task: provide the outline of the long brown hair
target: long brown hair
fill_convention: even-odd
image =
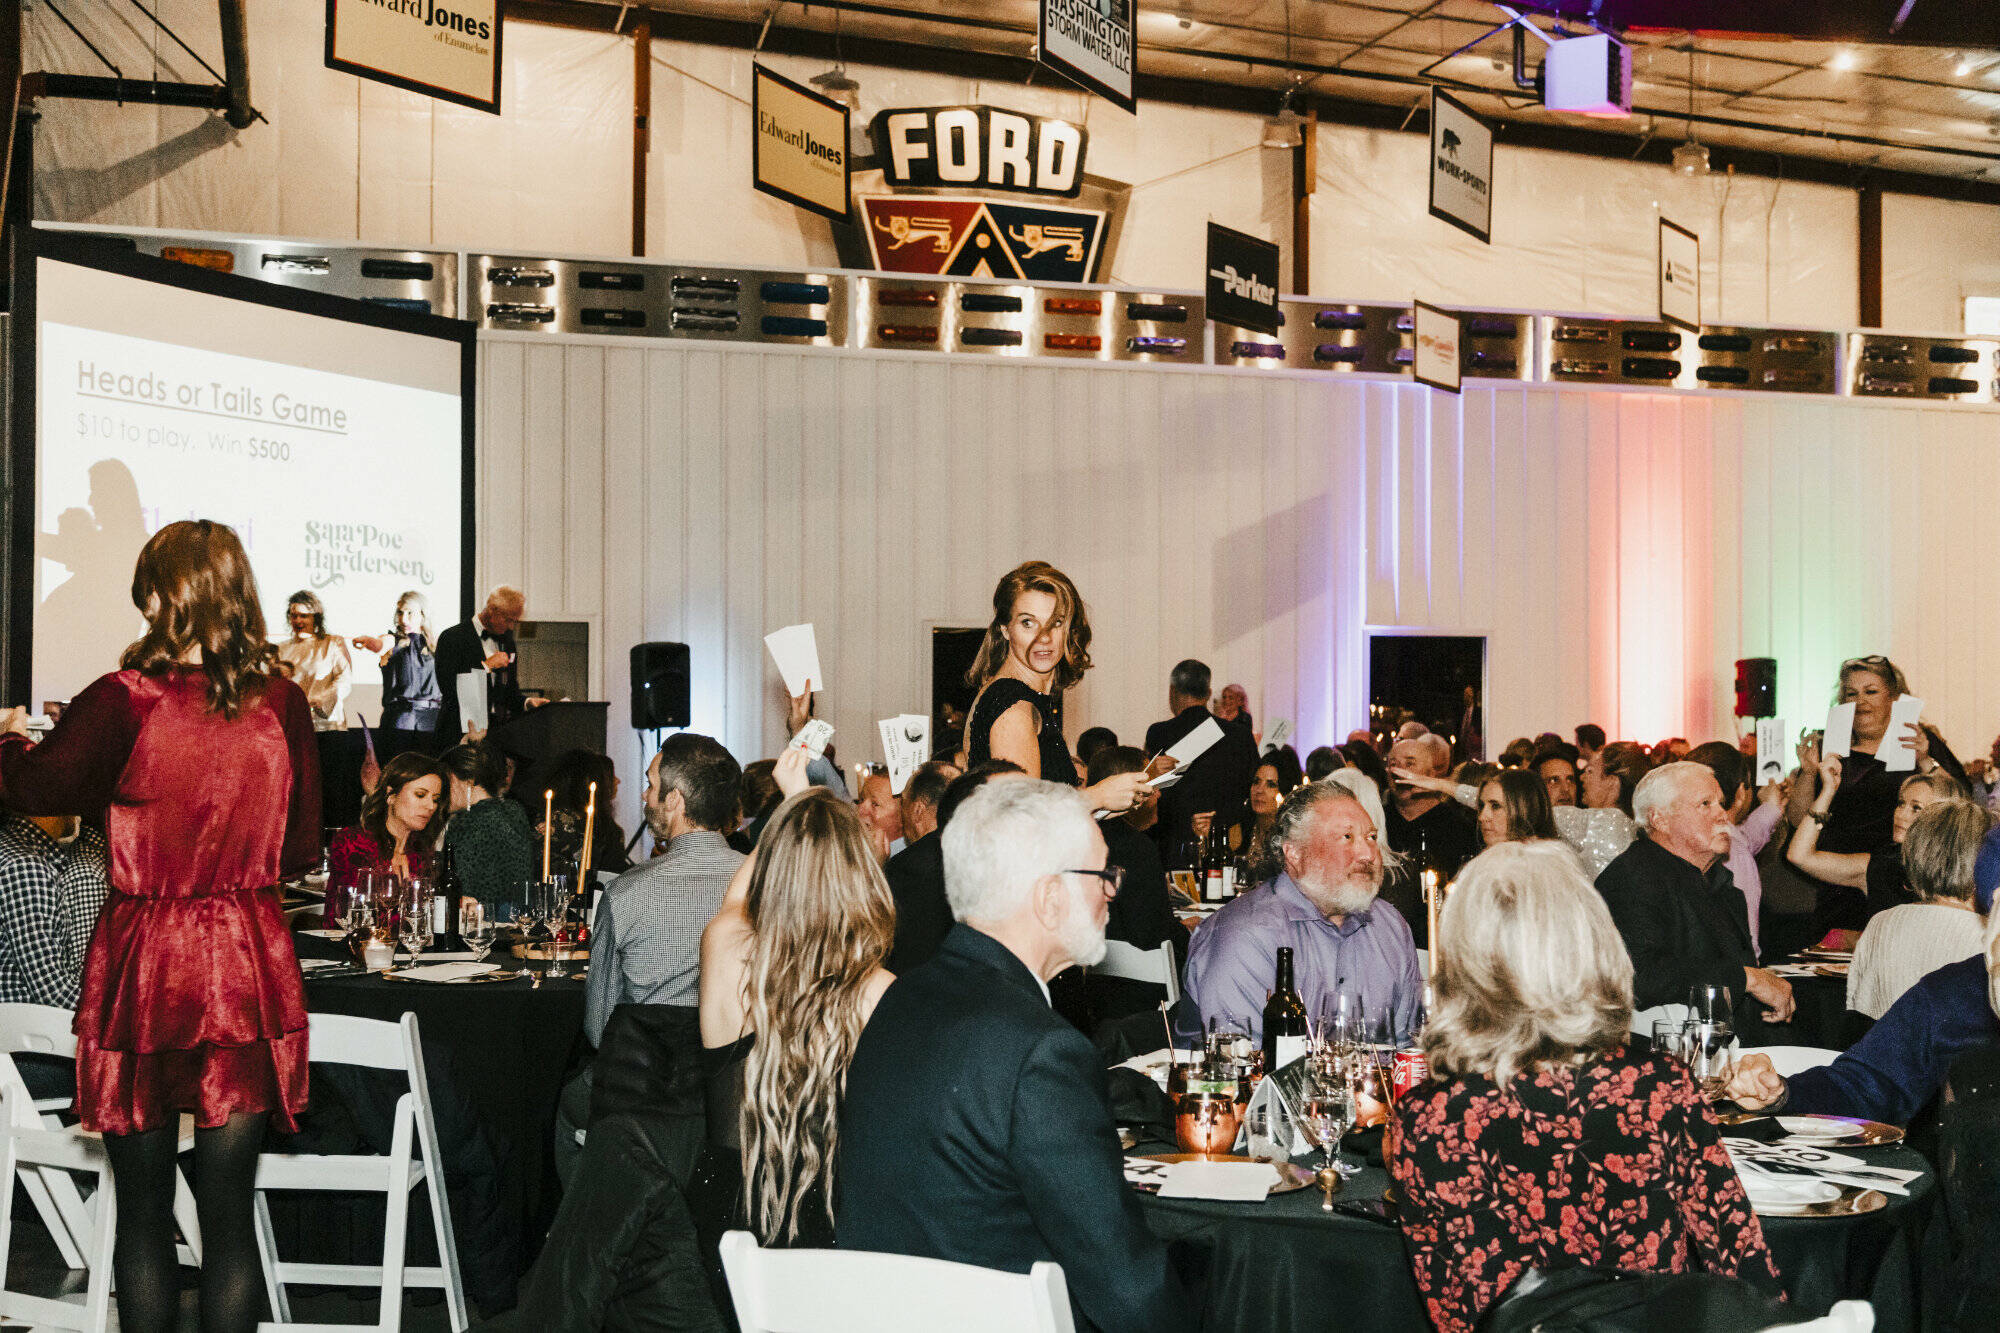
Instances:
[[[746,1059],[744,1098],[739,1123],[745,1197],[752,1228],[767,1242],[797,1236],[800,1212],[812,1187],[820,1185],[829,1223],[832,1218],[839,1110],[848,1067],[865,1022],[863,996],[867,980],[886,956],[894,937],[895,905],[853,806],[821,786],[790,798],[771,819],[759,843],[744,905],[753,933],[744,980],[746,1029],[757,1034]]]
[[[383,765],[376,787],[363,798],[359,821],[385,855],[393,853],[394,839],[386,826],[389,802],[411,783],[428,776],[440,779],[440,810],[449,796],[449,776],[438,761],[417,751],[405,751]],[[444,821],[435,813],[426,828],[410,831],[405,850],[411,853],[428,851]]]
[[[164,526],[146,543],[136,562],[131,590],[132,601],[149,622],[143,636],[124,651],[120,666],[152,675],[177,665],[191,647],[201,650],[199,669],[208,679],[207,703],[212,711],[234,720],[245,702],[258,696],[277,665],[277,650],[266,638],[266,625],[249,559],[233,528],[208,520],[182,520]]]
[[[1480,785],[1479,795],[1483,799],[1485,785],[1498,785],[1506,820],[1504,841],[1550,840],[1558,837],[1545,781],[1528,769],[1504,769]]]
[[[1088,651],[1091,634],[1087,609],[1070,577],[1046,561],[1029,561],[1012,570],[1000,580],[993,594],[993,616],[975,662],[966,678],[973,689],[982,689],[999,671],[1007,656],[1006,625],[1013,616],[1015,604],[1023,593],[1036,590],[1053,596],[1057,604],[1057,614],[1065,620],[1068,630],[1064,654],[1054,670],[1052,688],[1058,693],[1078,683],[1093,664]]]

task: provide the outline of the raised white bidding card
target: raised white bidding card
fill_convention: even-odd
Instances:
[[[1192,761],[1225,736],[1221,725],[1211,715],[1164,753],[1176,761],[1177,765],[1184,766]]]
[[[1785,740],[1787,732],[1785,720],[1776,718],[1758,719],[1756,726],[1757,766],[1755,786],[1760,787],[1768,783],[1782,780],[1786,770]]]
[[[1886,732],[1877,750],[1877,755],[1888,772],[1901,772],[1913,770],[1916,764],[1915,750],[1907,742],[1907,727],[1920,721],[1925,701],[1906,694],[1893,701]]]
[[[786,627],[766,635],[765,641],[775,664],[783,677],[789,695],[796,699],[811,690],[824,690],[826,683],[821,669],[813,624],[808,623]]]
[[[1849,703],[1835,706],[1829,710],[1826,726],[1820,749],[1821,757],[1838,756],[1844,757],[1851,752],[1855,704]]]

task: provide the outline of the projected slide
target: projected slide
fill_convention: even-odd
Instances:
[[[329,630],[343,636],[384,632],[401,593],[417,589],[429,598],[434,630],[452,623],[460,611],[463,465],[460,343],[159,284],[43,256],[37,260],[36,515],[31,699],[66,698],[108,669],[143,627],[128,595],[135,556],[152,531],[179,518],[210,518],[234,526],[249,550],[271,634],[283,635],[285,599],[297,589],[312,589],[327,606]],[[371,655],[356,653],[357,685],[380,681]]]

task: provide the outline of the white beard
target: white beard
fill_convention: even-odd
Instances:
[[[1346,878],[1329,883],[1315,877],[1299,880],[1301,891],[1324,913],[1330,916],[1349,916],[1365,910],[1375,901],[1380,889],[1380,877],[1364,882]]]

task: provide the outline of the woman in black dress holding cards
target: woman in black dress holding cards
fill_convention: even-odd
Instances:
[[[994,616],[968,679],[977,692],[964,732],[970,763],[994,759],[1012,760],[1031,777],[1073,786],[1082,785],[1062,732],[1061,697],[1093,665],[1088,651],[1091,634],[1086,607],[1069,578],[1047,562],[1032,561],[1015,568],[998,583],[993,598]],[[1134,807],[1142,792],[1146,773],[1123,773],[1082,790],[1095,809],[1121,813]]]

